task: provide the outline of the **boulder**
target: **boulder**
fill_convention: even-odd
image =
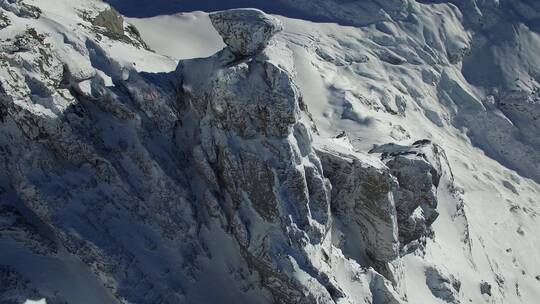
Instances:
[[[222,38],[224,42],[232,52],[239,57],[246,57],[255,55],[266,47],[272,37],[283,29],[281,21],[274,17],[270,16],[259,10],[255,9],[233,9],[212,13],[210,15],[211,22]]]
[[[481,294],[486,294],[484,295],[491,296],[492,294],[492,286],[488,282],[482,281],[480,285],[480,290]]]

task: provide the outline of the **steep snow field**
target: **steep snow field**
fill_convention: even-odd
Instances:
[[[158,53],[163,55],[167,55],[175,59],[185,59],[211,56],[213,54],[222,49],[224,45],[221,38],[213,28],[206,13],[202,12],[195,12],[186,14],[182,13],[174,15],[169,15],[143,19],[131,18],[126,19],[131,23],[134,24],[144,36],[145,41]]]
[[[402,297],[398,302],[378,298],[371,270],[353,271],[359,266],[336,252],[335,261],[319,268],[333,267],[331,284],[338,284],[346,295],[335,303],[536,303],[540,297],[540,101],[540,34],[540,8],[535,1],[420,1],[318,1],[283,1],[287,6],[274,5],[273,13],[295,7],[294,15],[275,15],[284,25],[284,31],[279,33],[266,61],[287,67],[290,48],[298,86],[310,115],[303,115],[302,121],[313,128],[314,149],[329,149],[352,154],[375,167],[380,166],[380,146],[389,143],[408,147],[418,140],[427,139],[443,148],[441,180],[437,187],[438,215],[424,244],[412,249],[398,259],[393,290]],[[169,72],[176,70],[179,60],[185,60],[186,83],[202,84],[224,55],[213,55],[225,46],[205,12],[154,11],[172,14],[142,18],[129,6],[127,1],[112,1],[131,15],[126,22],[135,25],[152,52],[138,45],[136,37],[129,36],[129,42],[97,33],[83,12],[94,14],[107,8],[103,2],[78,0],[26,0],[42,10],[40,19],[24,18],[1,9],[13,23],[0,31],[3,51],[11,53],[9,45],[16,35],[31,27],[45,34],[60,68],[25,74],[29,88],[14,102],[37,116],[38,129],[50,130],[49,121],[69,120],[73,130],[59,132],[57,150],[76,136],[84,148],[69,150],[64,157],[50,156],[47,149],[28,150],[20,132],[11,121],[2,126],[1,147],[18,146],[1,156],[21,153],[25,161],[16,167],[6,164],[5,174],[0,176],[0,197],[8,205],[27,200],[32,210],[41,217],[40,199],[52,201],[45,226],[33,216],[3,208],[0,214],[0,282],[11,282],[10,291],[0,287],[0,297],[8,303],[61,303],[152,303],[227,303],[237,299],[251,303],[269,303],[272,295],[258,288],[259,280],[237,251],[235,238],[213,221],[204,227],[194,228],[198,219],[204,218],[190,202],[202,191],[185,180],[193,178],[200,187],[202,178],[175,172],[186,165],[180,159],[190,136],[173,134],[176,143],[169,143],[167,130],[176,113],[159,103],[144,103],[162,99],[171,105],[177,98],[168,91]],[[32,84],[50,81],[63,65],[84,74],[96,69],[96,75],[73,80],[75,97],[40,98],[47,89]],[[112,183],[103,182],[98,177],[111,168],[70,164],[85,153],[95,154],[130,173],[118,169]],[[321,279],[295,261],[282,269],[307,285]],[[48,178],[41,170],[65,161],[66,172]],[[41,235],[51,235],[55,254],[42,254]],[[77,122],[77,101],[91,115],[90,123]],[[301,20],[302,12],[336,23]],[[317,244],[304,245],[309,259],[318,254]],[[13,226],[28,221],[40,233]],[[160,231],[145,227],[147,217],[159,224]],[[203,0],[200,9],[225,8]],[[130,204],[140,204],[134,215],[123,209]],[[96,95],[105,89],[108,100],[104,105]],[[198,87],[193,96],[216,93]],[[5,80],[15,68],[5,69],[0,76]],[[251,232],[255,235],[268,227],[262,224]],[[101,200],[115,202],[112,207],[95,203]],[[114,103],[129,95],[135,101]],[[55,189],[64,189],[66,195],[53,194]],[[126,253],[111,245],[120,242]],[[86,199],[72,198],[80,191]],[[49,232],[53,225],[63,232]],[[21,189],[8,190],[18,182]],[[67,187],[58,181],[73,181]],[[201,272],[196,281],[191,273]],[[197,124],[186,118],[185,125]],[[63,211],[64,201],[72,203]],[[198,261],[197,252],[205,257]],[[120,150],[106,148],[118,145]],[[66,82],[60,78],[50,82]]]

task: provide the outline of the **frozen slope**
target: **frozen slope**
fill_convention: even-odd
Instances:
[[[0,31],[7,64],[2,67],[2,80],[21,74],[12,91],[2,92],[1,154],[5,168],[1,177],[0,281],[9,288],[0,289],[0,299],[16,303],[44,298],[50,303],[136,303],[295,302],[299,293],[314,303],[535,303],[540,296],[539,221],[540,204],[538,131],[538,43],[536,4],[530,1],[431,3],[404,1],[353,2],[311,1],[322,13],[333,11],[337,22],[356,27],[278,17],[286,27],[266,53],[246,63],[227,65],[226,50],[209,58],[184,61],[177,69],[177,59],[208,57],[224,47],[205,12],[131,20],[156,54],[143,49],[134,37],[112,39],[96,30],[82,12],[95,16],[107,6],[95,1],[37,1],[30,1],[44,12],[37,20],[2,11],[13,24]],[[409,191],[404,175],[412,174],[413,194],[429,195],[432,189],[414,188],[426,175],[415,175],[418,166],[400,168],[395,161],[400,156],[405,163],[422,164],[428,145],[412,143],[425,138],[440,146],[445,153],[427,157],[441,175],[436,188],[437,218],[420,239],[395,252],[396,226],[391,207],[401,201],[386,195]],[[13,51],[13,39],[29,27],[47,35],[44,54],[23,48]],[[283,127],[250,106],[250,100],[295,131],[279,141]],[[257,76],[259,64],[281,72],[268,74],[274,87],[266,88]],[[373,207],[371,190],[391,187]],[[287,204],[304,202],[302,196],[289,189],[309,194],[305,210]],[[281,195],[277,197],[261,185],[275,184]],[[321,173],[332,182],[332,191],[319,181]],[[171,86],[183,74],[182,92]],[[257,119],[243,126],[245,111]],[[303,1],[288,4],[314,10]],[[351,20],[347,13],[371,16]],[[265,95],[275,106],[253,97]],[[365,230],[350,224],[360,218]],[[30,32],[25,39],[41,45]],[[300,97],[311,114],[302,113]],[[230,116],[219,115],[224,104]],[[399,190],[390,177],[390,172],[400,183]],[[354,201],[361,208],[346,209]],[[293,85],[277,75],[291,77]],[[271,274],[274,266],[283,276]],[[227,125],[225,135],[218,125]],[[268,182],[269,170],[276,176]]]
[[[196,12],[187,14],[180,13],[178,14],[141,19],[137,18],[128,18],[128,21],[137,26],[146,41],[157,53],[169,56],[176,59],[185,59],[203,57],[207,57],[222,49],[224,45],[219,35],[213,29],[209,19],[205,13],[201,12]]]

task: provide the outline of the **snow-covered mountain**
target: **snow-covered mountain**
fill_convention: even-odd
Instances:
[[[430,303],[536,303],[540,296],[540,118],[540,3],[533,0],[471,0],[437,1],[387,0],[173,1],[110,1],[126,18],[99,0],[0,0],[0,299],[0,303]],[[244,9],[212,13],[208,11],[251,6],[268,11]]]

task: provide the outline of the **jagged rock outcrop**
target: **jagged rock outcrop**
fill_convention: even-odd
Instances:
[[[110,8],[100,12],[93,21],[93,25],[106,28],[111,35],[124,36],[124,19],[114,8]]]
[[[372,149],[369,153],[381,153],[381,158],[391,171],[392,175],[396,177],[399,184],[396,203],[397,217],[399,229],[399,238],[402,246],[418,241],[422,238],[431,234],[430,226],[438,216],[437,207],[437,189],[442,173],[441,159],[444,153],[438,145],[432,143],[428,140],[421,140],[416,142],[411,146],[403,146],[395,144],[389,144],[378,146]]]
[[[161,101],[148,107],[161,109],[159,121],[141,120],[142,106],[128,95],[130,85],[122,75],[123,70],[92,38],[93,33],[81,27],[76,34],[67,32],[60,42],[40,29],[29,28],[14,34],[13,39],[0,41],[0,157],[2,161],[0,179],[0,203],[3,221],[13,217],[18,225],[10,223],[12,231],[0,237],[2,263],[24,270],[24,279],[32,281],[37,279],[36,270],[48,273],[52,280],[56,277],[67,278],[47,287],[39,285],[39,293],[52,303],[78,302],[70,290],[80,294],[85,303],[117,303],[122,301],[175,303],[182,302],[182,296],[179,287],[152,286],[158,272],[140,266],[142,261],[148,262],[148,250],[156,252],[170,246],[184,249],[174,254],[176,261],[172,266],[175,279],[184,281],[181,260],[190,252],[202,251],[189,235],[196,222],[192,220],[186,187],[181,185],[180,174],[167,174],[155,154],[168,159],[167,166],[180,163],[169,142],[163,138],[172,136],[159,126],[170,123],[172,103],[156,89],[152,89]],[[151,152],[156,145],[152,140],[161,138],[160,152]],[[117,84],[124,91],[113,91],[105,82]],[[132,242],[124,242],[133,231],[137,231]],[[79,279],[68,279],[75,270]],[[135,86],[138,78],[134,75],[131,80]]]
[[[428,266],[425,271],[426,279],[426,284],[434,296],[448,303],[458,304],[461,303],[460,296],[461,282],[454,277],[453,275],[447,274],[440,269],[434,266]]]
[[[198,196],[203,198],[225,228],[231,231],[250,267],[258,272],[265,288],[269,289],[276,303],[332,303],[341,298],[356,302],[338,283],[331,262],[333,254],[332,245],[328,243],[333,225],[332,214],[334,210],[351,240],[346,252],[363,263],[365,258],[385,262],[397,257],[398,250],[394,208],[390,192],[395,183],[391,177],[375,168],[354,167],[349,176],[339,176],[334,181],[339,189],[340,178],[347,179],[348,186],[361,179],[360,189],[349,189],[335,192],[336,209],[330,209],[331,186],[324,174],[323,163],[319,158],[323,153],[314,149],[310,132],[300,120],[300,94],[296,84],[291,50],[278,41],[271,42],[271,47],[261,50],[271,37],[275,29],[262,31],[271,34],[260,40],[258,31],[249,38],[241,38],[249,33],[244,26],[251,23],[254,14],[266,21],[268,17],[256,10],[235,10],[210,16],[226,42],[232,38],[242,40],[239,45],[246,45],[248,50],[235,50],[237,41],[227,43],[228,47],[211,58],[182,61],[177,70],[182,84],[182,99],[191,107],[187,117],[195,120],[194,148],[191,152],[198,172],[205,184]],[[382,277],[372,277],[380,280],[371,291],[374,297],[384,297],[398,304],[399,299]],[[240,35],[224,30],[219,16],[226,17],[226,29],[246,31]],[[308,272],[312,278],[308,281],[294,277],[295,272]],[[375,184],[382,189],[372,189],[369,183]],[[244,57],[238,61],[238,54]]]
[[[309,287],[277,270],[287,268],[291,258],[297,261],[299,267],[315,269],[308,253],[304,251],[304,246],[321,244],[327,233],[330,222],[329,197],[329,186],[322,174],[322,167],[311,145],[311,139],[304,125],[299,122],[299,93],[293,78],[291,56],[275,57],[274,53],[291,54],[284,45],[275,45],[272,50],[266,50],[239,63],[227,48],[211,58],[182,62],[178,69],[183,85],[183,99],[193,107],[188,115],[195,120],[197,134],[191,140],[195,143],[192,152],[197,170],[204,180],[206,185],[199,195],[205,198],[207,206],[216,201],[219,205],[219,216],[225,229],[230,229],[239,244],[244,256],[252,268],[258,271],[264,284],[272,293],[275,301],[282,303],[306,303],[318,298],[331,301],[332,296],[326,291],[317,290],[325,276],[321,274],[315,277],[319,283]],[[292,243],[287,258],[281,244],[287,239]],[[324,288],[339,289],[330,282],[323,282]],[[237,22],[243,23],[240,14]]]
[[[11,267],[5,266],[0,265],[0,302],[8,304],[24,303],[28,299],[40,299],[39,294],[36,289],[32,288],[29,281],[22,277],[21,274]]]
[[[398,193],[398,184],[388,168],[379,160],[372,156],[355,152],[347,148],[337,148],[339,144],[332,141],[317,144],[316,151],[322,162],[325,177],[331,182],[332,188],[331,194],[332,228],[333,243],[349,257],[365,267],[372,267],[383,276],[392,282],[397,290],[401,291],[400,280],[403,270],[400,261],[400,247],[395,199]]]
[[[399,246],[397,220],[394,197],[397,193],[398,185],[395,179],[391,175],[387,167],[379,161],[369,156],[353,152],[340,152],[326,145],[317,148],[317,153],[321,160],[325,175],[332,184],[331,205],[338,245],[345,253],[363,263],[367,263],[371,260],[386,262],[396,259],[399,255]]]
[[[14,241],[7,254],[24,247],[23,260],[42,261],[34,255],[47,257],[57,269],[71,268],[60,254],[81,260],[102,303],[127,301],[143,303],[189,303],[201,298],[190,291],[215,282],[215,277],[205,278],[206,272],[222,272],[218,277],[236,276],[241,280],[224,279],[222,288],[203,296],[210,301],[230,295],[248,302],[307,303],[366,302],[353,296],[360,290],[368,298],[400,303],[400,298],[386,277],[376,272],[395,255],[395,218],[390,200],[384,197],[394,184],[377,169],[364,173],[359,166],[350,178],[353,183],[360,174],[364,189],[371,177],[384,188],[377,194],[365,189],[376,220],[383,222],[380,228],[367,223],[372,219],[362,218],[361,201],[355,201],[360,219],[353,219],[340,211],[344,223],[354,222],[355,236],[366,243],[366,248],[357,248],[360,255],[369,255],[370,263],[344,256],[332,242],[331,186],[313,144],[310,130],[301,120],[301,95],[296,83],[292,53],[285,44],[271,38],[279,28],[262,23],[260,31],[249,37],[245,25],[254,26],[252,18],[275,21],[257,10],[234,11],[235,18],[227,21],[231,28],[245,30],[237,41],[240,51],[232,44],[212,57],[182,61],[174,73],[146,76],[112,59],[96,40],[67,35],[61,43],[31,28],[17,35],[13,42],[2,42],[2,59],[7,68],[1,70],[0,140],[11,143],[1,149],[3,161],[22,154],[18,161],[4,161],[0,197],[4,218],[27,218],[21,207],[33,214],[30,220],[5,237]],[[162,270],[149,269],[144,265],[154,263],[148,252],[157,257],[167,257]],[[69,293],[59,292],[58,300],[73,301]],[[367,235],[361,236],[361,227],[372,227]],[[52,290],[40,289],[38,294],[50,295]],[[220,255],[231,257],[226,261],[215,260]],[[74,280],[69,290],[80,288]]]
[[[479,286],[480,292],[483,295],[487,295],[485,296],[491,297],[492,295],[492,286],[490,283],[483,281],[482,281]]]
[[[255,21],[246,17],[251,10],[240,12],[220,26],[228,47],[210,58],[182,61],[174,73],[177,61],[137,48],[135,31],[104,3],[96,0],[27,0],[2,2],[19,5],[25,3],[42,7],[42,17],[34,19],[0,8],[0,48],[0,302],[46,299],[48,303],[112,304],[117,303],[343,303],[508,302],[534,303],[538,296],[538,263],[526,256],[536,252],[534,243],[522,241],[537,228],[537,184],[524,177],[537,175],[537,152],[514,145],[516,139],[534,148],[538,143],[536,66],[536,5],[529,1],[453,1],[473,4],[469,11],[443,1],[385,0],[361,1],[290,1],[294,6],[331,20],[286,19],[288,32],[280,35],[272,18],[257,12]],[[440,171],[431,145],[384,146],[385,157],[360,153],[374,141],[407,140],[413,137],[430,138],[446,146],[459,176],[454,184],[444,163]],[[334,141],[322,147],[314,124],[323,136],[345,131],[354,143],[343,149]],[[197,11],[174,19],[184,24],[210,25],[205,14]],[[478,6],[483,18],[471,29],[466,21]],[[522,86],[514,91],[497,80],[498,73]],[[496,22],[501,15],[513,18],[518,14],[526,17],[522,23]],[[436,212],[440,212],[433,237],[429,229]],[[489,4],[500,4],[496,14],[484,13]],[[503,47],[490,50],[481,46],[505,41]],[[525,3],[506,14],[509,3]],[[304,112],[309,106],[313,112],[313,123]],[[300,77],[296,78],[291,56],[297,65]],[[452,265],[451,273],[441,265]]]
[[[11,12],[20,17],[27,18],[35,18],[35,19],[39,18],[41,14],[41,10],[37,7],[26,3],[22,0],[0,0],[0,7],[6,10]]]
[[[67,35],[59,41],[31,27],[1,44],[0,143],[3,169],[0,178],[0,214],[15,229],[4,236],[12,244],[5,249],[9,257],[22,250],[21,260],[41,265],[43,259],[49,259],[58,276],[64,276],[76,265],[99,296],[98,303],[174,303],[211,302],[217,299],[285,303],[403,303],[400,287],[398,224],[395,202],[399,186],[388,168],[379,160],[353,152],[315,146],[310,129],[302,119],[305,110],[297,84],[291,49],[273,35],[282,28],[278,21],[253,9],[217,13],[213,21],[229,46],[211,57],[181,61],[173,73],[140,74],[131,66],[115,61],[98,42],[91,27],[82,36]],[[198,290],[215,283],[224,285],[203,296]],[[72,293],[59,292],[54,299],[73,302]],[[67,281],[65,290],[79,290],[81,281]],[[55,290],[40,287],[37,294],[49,297]],[[27,270],[24,279],[32,280],[32,270]]]
[[[11,20],[9,18],[4,12],[0,11],[0,30],[1,30],[7,27],[11,24]]]
[[[141,37],[138,29],[131,24],[127,23],[121,15],[113,7],[104,7],[100,12],[92,11],[85,11],[80,15],[84,20],[92,24],[92,30],[98,34],[98,40],[101,34],[111,39],[134,45],[139,48],[143,48],[149,50],[149,48]]]
[[[235,55],[241,57],[252,56],[264,49],[276,33],[280,32],[283,28],[281,21],[256,9],[235,9],[212,13],[209,15],[212,23],[215,28],[222,37],[224,42]]]

